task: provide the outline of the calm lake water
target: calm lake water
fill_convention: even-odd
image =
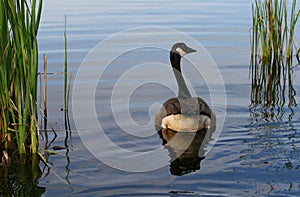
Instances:
[[[81,106],[81,113],[75,112],[71,97],[70,111],[71,131],[65,131],[63,107],[63,74],[48,75],[48,107],[49,111],[48,132],[49,143],[55,136],[50,128],[56,130],[57,138],[50,145],[49,150],[58,152],[48,156],[49,168],[40,162],[41,174],[35,185],[44,196],[300,196],[300,126],[299,107],[285,105],[281,108],[269,109],[253,108],[249,107],[251,89],[249,75],[249,32],[251,25],[251,1],[222,0],[154,1],[128,0],[123,1],[69,0],[61,1],[45,1],[39,35],[39,44],[41,56],[45,53],[48,58],[48,72],[63,72],[64,43],[63,36],[65,14],[67,18],[68,62],[73,78],[72,85],[80,67],[89,67],[91,76],[76,82],[80,84],[96,84],[94,93],[89,94],[90,89],[81,89],[77,94],[76,106]],[[202,44],[213,59],[223,81],[217,80],[211,82],[211,78],[216,78],[215,74],[201,58],[203,54],[197,52],[183,60],[183,72],[193,90],[193,94],[203,97],[216,112],[220,125],[210,139],[203,140],[203,136],[196,136],[188,153],[176,160],[178,145],[162,146],[163,141],[156,132],[151,119],[162,102],[175,95],[171,90],[177,86],[171,71],[165,67],[161,70],[157,69],[157,62],[168,65],[168,50],[179,36],[166,34],[167,28],[186,34],[187,42],[191,38]],[[161,44],[161,48],[156,47],[135,48],[140,43],[146,43],[149,37]],[[110,63],[99,78],[96,68],[90,65],[102,65],[106,60]],[[101,44],[96,56],[87,56],[96,45],[105,40],[110,40],[109,45]],[[110,61],[117,51],[127,47],[129,50]],[[294,78],[294,88],[299,91],[299,78],[295,73]],[[98,131],[93,120],[95,114],[103,132]],[[133,31],[138,38],[124,36],[124,31]],[[135,156],[123,154],[123,149],[141,156],[137,161]],[[83,109],[94,105],[95,113],[88,113]],[[195,67],[189,65],[193,58],[198,56]],[[101,159],[97,159],[94,153],[98,148]],[[185,140],[188,136],[179,136],[178,143]],[[299,24],[295,38],[300,39]],[[120,147],[112,149],[108,141]],[[85,145],[87,139],[92,146],[88,149]],[[45,143],[44,131],[41,131],[43,142],[41,146]],[[61,150],[53,150],[53,147],[67,147]],[[127,91],[133,91],[127,101]],[[165,85],[158,83],[166,78]],[[86,134],[92,135],[83,140]],[[298,93],[294,98],[299,101]],[[91,97],[95,103],[89,103]],[[97,141],[100,135],[104,137]],[[93,77],[98,77],[96,82]]]

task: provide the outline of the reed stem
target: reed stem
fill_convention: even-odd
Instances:
[[[285,85],[285,79],[287,74],[291,74],[290,70],[292,65],[293,56],[295,50],[294,32],[300,11],[296,12],[296,0],[293,0],[291,7],[291,13],[288,15],[288,7],[287,0],[255,0],[255,2],[252,6],[252,21],[251,44],[251,58],[250,65],[252,81],[251,104],[274,105],[280,103],[280,91],[286,90],[281,86]],[[285,72],[288,68],[289,72]]]
[[[44,86],[43,95],[43,99],[44,115],[43,113],[44,119],[44,130],[46,133],[47,129],[47,57],[44,53],[44,81],[43,86],[44,84],[43,88]]]
[[[14,141],[20,154],[26,154],[29,150],[33,153],[37,153],[37,107],[36,103],[37,99],[37,88],[38,52],[37,35],[41,16],[42,4],[42,0],[33,0],[29,1],[23,0],[7,0],[0,2],[0,25],[1,29],[0,50],[0,77],[1,81],[0,86],[0,123],[1,143],[4,142],[4,148],[1,144],[1,148],[8,149],[12,147],[8,143],[8,135]]]

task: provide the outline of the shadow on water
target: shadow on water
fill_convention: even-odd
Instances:
[[[43,174],[40,168],[40,161],[37,155],[32,155],[32,157],[27,157],[17,154],[16,154],[9,165],[4,165],[0,166],[0,196],[31,196],[36,197],[40,196],[45,193],[46,188],[39,186],[39,180]]]
[[[211,140],[214,129],[203,129],[196,132],[178,132],[168,129],[161,129],[158,133],[162,141],[162,145],[168,150],[170,158],[170,174],[177,176],[181,176],[195,171],[200,170],[200,165],[201,161],[205,158],[206,149],[205,148],[207,143]]]

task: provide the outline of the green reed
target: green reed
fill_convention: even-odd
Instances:
[[[295,94],[294,90],[292,86],[291,75],[292,74],[291,69],[293,58],[296,55],[297,47],[294,41],[294,34],[297,21],[300,14],[300,10],[296,11],[296,0],[293,0],[290,10],[288,14],[288,0],[256,0],[252,7],[251,55],[250,70],[252,78],[252,90],[251,99],[252,103],[257,104],[271,105],[278,104],[278,102],[282,102],[282,99],[285,89],[286,82],[288,82],[289,93],[289,97]]]
[[[64,25],[65,23],[64,34],[64,106],[65,116],[68,109],[68,92],[67,94],[68,90],[67,91],[68,83],[68,70],[67,53],[67,38],[66,25],[67,21],[66,21],[67,19],[65,15],[65,21]]]
[[[70,86],[71,86],[72,74],[68,72],[68,60],[67,41],[67,18],[65,15],[65,19],[64,36],[64,114],[65,122],[66,136],[68,136],[68,132],[69,132],[71,128],[70,127],[69,117],[68,113],[69,107]],[[70,74],[69,79],[68,81],[68,74]]]
[[[0,5],[0,26],[1,30],[0,41],[0,126],[0,149],[8,150],[16,145],[19,153],[25,153],[29,151],[33,153],[37,153],[38,140],[37,137],[37,89],[38,53],[38,48],[37,37],[41,15],[42,5],[42,0],[33,0],[29,1],[23,0],[1,0]]]

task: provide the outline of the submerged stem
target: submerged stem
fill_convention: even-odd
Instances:
[[[279,91],[286,90],[280,87],[284,81],[283,78],[284,74],[284,65],[288,65],[292,63],[293,52],[295,47],[293,44],[294,31],[299,15],[299,10],[296,15],[296,0],[293,0],[290,16],[287,13],[287,0],[255,0],[255,2],[252,6],[252,24],[251,47],[251,60],[250,65],[252,80],[251,102],[260,103],[264,103],[267,105],[272,105],[277,104],[280,97],[276,96]],[[287,69],[291,69],[289,65]],[[285,72],[286,73],[292,73],[290,72]]]

